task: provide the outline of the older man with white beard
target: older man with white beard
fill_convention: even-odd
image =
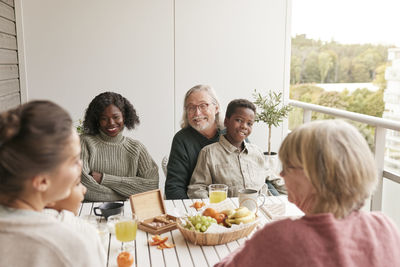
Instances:
[[[200,150],[205,146],[213,143],[218,142],[221,132],[223,126],[223,122],[220,116],[220,104],[213,89],[207,85],[197,85],[189,90],[185,95],[184,104],[184,111],[181,126],[181,130],[175,134],[172,144],[167,169],[167,176],[165,186],[166,199],[184,199],[188,198],[187,189],[194,169],[196,165]]]

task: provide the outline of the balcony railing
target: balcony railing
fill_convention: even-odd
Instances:
[[[303,122],[305,123],[311,121],[312,111],[343,118],[367,124],[375,127],[374,145],[375,149],[374,153],[375,159],[377,165],[379,182],[376,190],[371,197],[371,210],[382,210],[383,177],[400,184],[400,176],[388,170],[384,170],[385,148],[385,141],[387,129],[398,131],[400,131],[400,122],[390,120],[342,110],[298,101],[294,100],[289,100],[289,105],[303,109]]]

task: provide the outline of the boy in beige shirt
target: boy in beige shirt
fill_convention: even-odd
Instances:
[[[204,147],[201,151],[187,191],[189,198],[208,198],[208,192],[207,187],[211,184],[224,184],[228,186],[228,197],[237,197],[239,189],[251,189],[260,190],[264,185],[268,175],[268,171],[263,153],[256,145],[248,143],[245,139],[251,134],[255,118],[256,107],[250,101],[243,99],[237,99],[230,102],[227,108],[224,124],[226,128],[226,134],[221,136],[218,142]]]

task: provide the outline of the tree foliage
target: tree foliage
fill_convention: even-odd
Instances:
[[[327,42],[323,42],[319,40],[307,39],[304,34],[298,35],[292,39],[291,70],[290,80],[291,84],[308,83],[331,83],[372,82],[378,74],[378,68],[384,66],[387,58],[387,49],[393,46],[365,44],[340,44],[334,41]],[[380,73],[383,73],[381,68]]]
[[[375,79],[373,80],[373,84],[377,86],[382,90],[386,88],[387,83],[386,82],[385,76],[385,72],[387,64],[386,63],[377,67],[376,72]]]
[[[375,92],[369,90],[365,88],[360,88],[350,93],[347,89],[340,92],[330,91],[328,92],[321,88],[312,84],[303,84],[299,85],[292,85],[290,88],[290,98],[292,99],[324,106],[336,108],[377,117],[382,117],[384,109],[383,92],[383,88]],[[373,144],[374,127],[359,123],[352,122],[365,137],[369,143],[371,148]],[[289,128],[293,129],[302,123],[302,113],[297,108],[289,114]],[[313,120],[324,119],[329,119],[333,118],[332,116],[320,113],[313,112],[312,117]]]

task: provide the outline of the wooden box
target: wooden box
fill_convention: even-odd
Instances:
[[[138,218],[138,228],[144,231],[148,232],[152,234],[161,234],[172,230],[177,229],[177,218],[173,216],[166,214],[164,202],[161,193],[162,192],[158,189],[133,195],[130,196],[130,201],[132,213],[135,213]]]

